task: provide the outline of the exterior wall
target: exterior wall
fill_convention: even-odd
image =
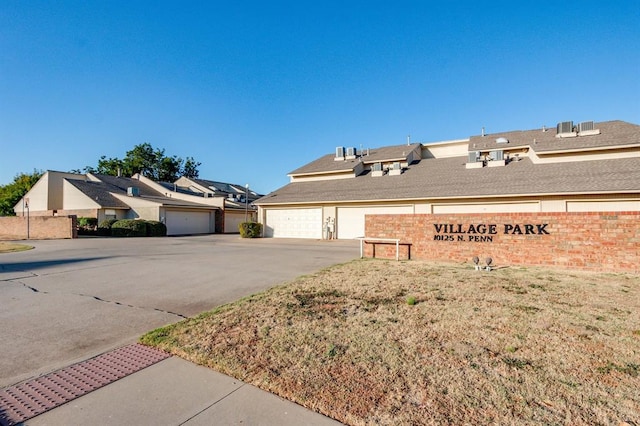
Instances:
[[[442,158],[462,156],[467,156],[469,139],[463,139],[461,140],[449,141],[445,142],[427,143],[422,145],[422,151],[421,155],[423,159],[434,158]]]
[[[47,172],[48,178],[48,203],[49,209],[61,209],[65,207],[63,203],[64,201],[63,186],[64,178],[85,180],[85,176],[76,174],[50,171]]]
[[[18,217],[0,217],[0,239],[8,240],[39,239],[62,239],[77,238],[76,221],[76,216],[60,217],[44,217],[46,216],[24,217],[20,216]]]
[[[401,245],[401,258],[407,259],[409,252],[412,259],[422,259],[470,263],[473,257],[477,256],[482,260],[490,256],[496,266],[517,265],[532,265],[591,270],[640,272],[640,212],[531,213],[448,214],[440,215],[366,215],[366,237],[397,238],[407,245]],[[375,257],[395,258],[395,244],[375,244]],[[373,256],[374,245],[369,243],[365,245],[365,256]],[[481,224],[486,224],[473,232],[469,226],[476,228]],[[461,230],[467,232],[457,232],[459,225]]]
[[[245,212],[240,212],[228,210],[225,210],[224,215],[224,233],[239,233],[239,224],[245,221]],[[256,216],[250,211],[248,215],[249,220],[253,220]]]
[[[45,173],[18,203],[14,207],[14,211],[17,216],[21,216],[23,212],[24,202],[25,197],[29,199],[29,208],[28,208],[30,215],[34,212],[45,211],[49,210],[48,203],[48,189],[49,173]],[[25,212],[28,209],[24,208]]]
[[[508,203],[471,203],[465,204],[461,203],[451,204],[434,204],[432,207],[432,214],[438,214],[467,213],[508,212],[508,213],[517,212],[536,212],[540,211],[540,203],[535,201],[530,202]]]
[[[99,224],[108,218],[112,219],[112,216],[107,217],[107,211],[111,211],[115,212],[115,218],[119,220],[127,218],[127,216],[128,210],[118,209],[99,209],[97,212],[98,224]],[[82,217],[79,214],[78,217]]]
[[[64,205],[64,209],[69,210],[78,209],[82,210],[87,209],[97,209],[101,206],[67,181],[63,181],[62,189],[64,203],[61,201],[58,208],[62,208]]]
[[[222,207],[224,206],[225,197],[203,197],[171,191],[151,179],[137,174],[132,177],[136,178],[147,185],[168,197],[192,202],[211,206]],[[176,185],[195,186],[188,179],[183,177],[176,181]],[[205,193],[209,193],[210,191],[197,184],[197,189],[201,190]]]
[[[77,210],[59,210],[55,212],[52,216],[60,217],[63,216],[71,216],[71,215],[79,217],[89,217],[96,218],[98,214],[98,209],[79,209]]]
[[[313,175],[295,176],[290,176],[290,182],[322,181],[326,180],[347,179],[354,178],[363,171],[363,166],[359,164],[359,170],[349,170],[345,172],[331,173]]]
[[[159,205],[155,206],[143,207],[141,206],[133,208],[127,212],[126,219],[141,219],[159,221],[164,221],[164,215],[163,211]]]
[[[533,150],[529,150],[527,155],[534,164],[584,161],[597,160],[605,160],[627,158],[634,158],[640,156],[640,152],[637,147],[631,146],[625,146],[614,150],[609,148],[607,149],[599,149],[591,151],[587,150],[580,150],[579,152],[557,153],[544,153],[546,152],[537,153]]]
[[[640,200],[633,201],[633,200],[598,201],[590,201],[584,200],[582,201],[569,201],[566,203],[567,207],[567,211],[572,212],[601,211],[640,211]]]

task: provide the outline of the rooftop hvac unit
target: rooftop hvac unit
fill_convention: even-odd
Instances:
[[[400,162],[394,162],[392,165],[392,170],[401,170],[401,167]]]
[[[468,155],[468,162],[470,163],[479,162],[481,159],[481,155],[480,151],[476,151],[474,152],[469,152]]]
[[[376,171],[381,172],[382,170],[382,163],[378,162],[377,162],[373,164],[373,171]]]
[[[139,196],[139,188],[137,187],[128,187],[127,190],[127,195],[131,197],[135,197]]]
[[[498,151],[492,151],[489,153],[491,161],[499,161],[504,160],[504,151],[500,150]]]
[[[345,148],[343,147],[336,147],[336,158],[344,158],[345,154]]]
[[[595,130],[595,123],[592,121],[585,121],[587,122],[582,122],[578,124],[578,131],[581,132],[587,131],[591,131]]]
[[[557,124],[557,133],[560,134],[565,133],[569,133],[573,132],[573,122],[571,121],[567,121],[565,122],[561,122]]]
[[[346,156],[349,157],[355,157],[356,155],[356,148],[354,147],[350,147],[346,148]]]
[[[508,139],[504,137],[500,137],[496,139],[496,143],[500,144],[504,144],[509,143]]]

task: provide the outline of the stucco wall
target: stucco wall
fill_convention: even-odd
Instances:
[[[224,233],[239,233],[239,224],[245,221],[245,212],[237,212],[228,210],[224,212]],[[251,213],[246,216],[250,219],[254,217]]]
[[[401,246],[401,258],[407,258],[410,250],[411,258],[460,262],[470,262],[475,255],[481,258],[492,257],[496,266],[519,265],[536,265],[591,270],[640,272],[640,212],[590,212],[586,213],[522,213],[456,214],[431,215],[427,214],[403,215],[367,215],[365,219],[366,237],[398,238],[404,243],[411,244]],[[375,257],[395,258],[395,244],[376,244]],[[373,244],[365,244],[365,256],[373,256]]]
[[[0,239],[9,240],[20,240],[27,239],[60,239],[77,238],[76,223],[76,216],[59,217],[52,217],[38,216],[29,218],[19,216],[17,217],[0,217]]]

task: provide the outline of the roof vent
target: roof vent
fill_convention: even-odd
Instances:
[[[383,169],[382,164],[381,162],[377,162],[372,164],[372,177],[378,177],[383,176],[384,172]]]
[[[500,150],[496,151],[490,151],[489,156],[491,160],[496,161],[504,160],[504,151]]]
[[[561,122],[557,124],[557,133],[569,133],[573,131],[573,122],[571,121],[567,121],[565,122]]]
[[[139,188],[137,187],[133,187],[133,186],[127,188],[127,195],[131,197],[138,197],[139,195]]]
[[[564,138],[569,137],[574,137],[578,134],[574,131],[573,126],[573,122],[571,121],[567,121],[565,122],[561,122],[557,124],[557,132],[556,137]]]
[[[490,151],[489,154],[489,160],[490,160],[487,164],[488,167],[492,167],[503,166],[506,164],[504,157],[504,151],[502,150],[497,150],[495,151]]]
[[[496,139],[496,143],[501,144],[505,144],[509,143],[509,140],[507,138],[503,137],[500,137]]]
[[[581,132],[586,131],[590,131],[595,129],[595,125],[593,121],[585,121],[587,122],[582,122],[578,124],[578,131]]]
[[[402,167],[400,162],[393,162],[391,167],[389,171],[389,175],[400,175],[402,172]]]
[[[592,121],[585,121],[587,122],[582,122],[578,124],[578,132],[579,136],[583,136],[594,135],[600,134],[600,130],[595,128],[595,123]]]
[[[484,162],[482,159],[481,152],[479,151],[473,151],[468,153],[468,162],[466,163],[466,167],[467,169],[474,168],[480,168],[484,167]]]
[[[480,162],[481,160],[481,152],[479,151],[468,152],[468,162],[471,163]]]

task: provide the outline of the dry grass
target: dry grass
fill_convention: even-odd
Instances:
[[[23,251],[33,249],[33,247],[28,245],[11,243],[7,242],[0,241],[0,253]]]
[[[509,268],[488,272],[475,272],[470,266],[372,260],[365,260],[339,265],[154,332],[142,337],[142,341],[255,385],[348,424],[589,424],[640,423],[640,275],[559,272],[541,269]]]

